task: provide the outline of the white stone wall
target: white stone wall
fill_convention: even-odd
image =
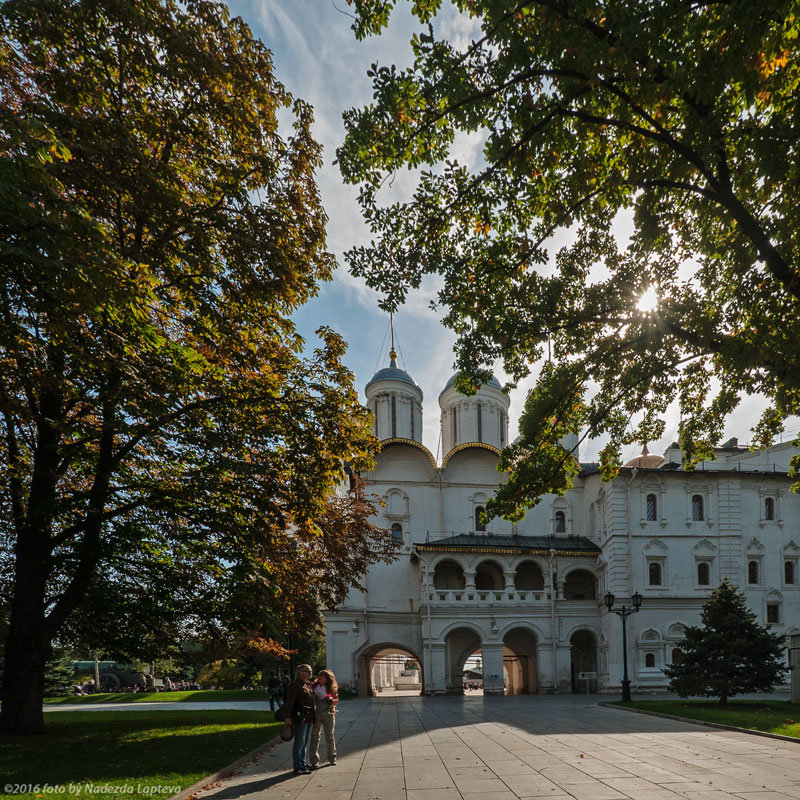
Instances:
[[[475,531],[475,507],[484,504],[503,478],[495,469],[497,455],[484,448],[466,448],[451,455],[443,469],[434,465],[427,449],[394,443],[383,448],[367,488],[385,502],[374,522],[386,528],[398,522],[403,530],[403,550],[395,563],[375,565],[365,578],[366,593],[353,590],[337,613],[326,613],[328,663],[342,683],[365,690],[370,659],[390,648],[421,660],[425,692],[460,691],[460,669],[471,648],[482,650],[486,692],[502,693],[504,642],[510,636],[535,644],[517,648],[531,654],[529,688],[539,692],[572,690],[575,641],[595,640],[599,691],[618,691],[623,669],[621,620],[602,606],[603,593],[613,591],[619,606],[638,590],[644,596],[643,609],[628,620],[629,675],[635,692],[665,689],[664,665],[670,663],[684,626],[698,624],[701,604],[724,576],[744,588],[748,603],[761,622],[767,622],[767,605],[778,606],[777,632],[788,633],[800,629],[800,497],[789,491],[790,481],[781,471],[794,451],[784,444],[765,453],[721,452],[722,461],[691,474],[680,470],[623,469],[614,481],[604,485],[597,474],[584,475],[564,498],[546,497],[516,526],[500,520],[490,522],[484,540],[488,550],[505,536],[551,536],[555,548],[568,550],[571,536],[585,536],[602,548],[601,556],[539,556],[467,553],[415,553],[414,545]],[[461,564],[467,583],[462,591],[438,591],[431,585],[434,567],[445,558]],[[564,582],[576,568],[597,576],[596,599],[570,601],[563,596]],[[514,586],[515,569],[525,559],[541,566],[543,589],[523,596]],[[475,586],[475,570],[484,559],[495,562],[502,576],[502,589],[480,593]],[[692,520],[692,495],[703,496],[704,520]],[[710,585],[699,585],[697,563],[710,564]],[[647,494],[657,496],[657,519],[647,520]],[[759,572],[757,584],[747,584],[749,559],[758,562]],[[785,584],[785,560],[795,562],[795,584]],[[660,564],[662,584],[651,586],[649,566]],[[565,532],[555,534],[556,512],[565,513]],[[766,497],[774,499],[774,520],[765,518]]]

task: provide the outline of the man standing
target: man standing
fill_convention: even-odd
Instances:
[[[297,678],[289,685],[284,706],[285,710],[284,721],[292,726],[294,733],[293,751],[292,749],[294,775],[309,774],[311,772],[306,763],[306,755],[312,728],[316,720],[316,709],[311,684],[312,669],[310,665],[302,664],[297,669]]]
[[[279,708],[282,704],[281,693],[281,683],[273,670],[269,675],[267,687],[268,694],[270,705],[270,710],[274,712],[276,704]]]

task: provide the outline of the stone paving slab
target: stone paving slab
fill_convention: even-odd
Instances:
[[[353,699],[341,705],[336,724],[338,765],[325,766],[308,776],[293,776],[290,743],[277,745],[238,774],[194,796],[202,800],[508,800],[800,800],[800,744],[770,739],[585,704],[582,696],[472,697],[386,697]],[[319,752],[325,765],[324,741]]]

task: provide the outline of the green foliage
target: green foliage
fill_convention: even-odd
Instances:
[[[723,705],[731,697],[737,694],[760,691],[770,692],[787,670],[784,661],[784,637],[770,632],[767,628],[757,623],[755,615],[747,609],[744,595],[726,579],[710,595],[703,608],[700,627],[686,628],[684,641],[679,644],[683,656],[680,663],[665,667],[664,671],[670,680],[669,687],[681,697],[693,695],[718,697]]]
[[[800,739],[800,704],[777,700],[769,702],[757,701],[731,701],[723,707],[717,704],[697,702],[664,701],[635,701],[631,703],[614,703],[626,708],[637,708],[689,719],[769,732]]]
[[[606,480],[619,470],[622,445],[660,438],[667,406],[677,399],[682,421],[680,439],[691,464],[712,456],[726,418],[746,395],[763,394],[771,405],[754,431],[754,443],[766,446],[800,405],[800,179],[798,112],[800,11],[798,0],[687,4],[679,0],[652,3],[624,0],[555,3],[547,1],[455,0],[454,7],[481,31],[463,48],[440,34],[447,11],[432,0],[412,4],[413,13],[429,26],[412,39],[413,65],[405,71],[383,65],[372,68],[374,102],[345,114],[347,138],[337,154],[344,179],[360,185],[362,210],[374,236],[369,246],[353,248],[347,256],[352,271],[385,294],[385,306],[394,307],[430,273],[442,277],[438,301],[449,309],[443,321],[458,334],[457,367],[470,375],[500,359],[515,380],[534,373],[539,381],[524,412],[531,418],[503,464],[514,473],[490,506],[490,512],[515,519],[547,492],[560,493],[572,483],[575,468],[556,444],[561,430],[609,437],[600,464]],[[385,27],[395,0],[354,0],[357,36],[377,34]],[[382,195],[389,177],[404,166],[417,169],[417,184],[409,200],[393,202]],[[474,169],[454,155],[467,136],[483,149]],[[617,243],[614,227],[629,219],[634,227],[628,245]],[[638,308],[640,297],[650,294],[653,306]]]
[[[72,686],[76,681],[73,667],[71,663],[71,656],[65,652],[53,656],[45,665],[44,680],[44,695],[47,697],[54,697],[62,695],[69,692]]]
[[[10,0],[0,6],[0,587],[12,607],[5,645],[5,691],[0,721],[6,730],[40,728],[41,724],[17,719],[42,667],[54,638],[149,661],[173,643],[201,637],[222,651],[242,644],[280,650],[275,638],[316,618],[318,602],[334,607],[374,560],[392,558],[396,544],[366,521],[373,509],[361,493],[341,492],[346,461],[356,470],[369,466],[374,441],[351,374],[342,361],[346,344],[331,330],[322,327],[318,347],[305,358],[290,315],[331,277],[335,259],[325,248],[325,217],[314,180],[322,151],[311,135],[312,109],[289,95],[273,74],[270,52],[222,5],[204,0],[80,1]],[[290,123],[284,136],[278,129],[279,113]]]

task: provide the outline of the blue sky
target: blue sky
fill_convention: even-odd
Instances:
[[[416,27],[405,2],[400,1],[385,35],[359,42],[354,38],[346,0],[227,0],[232,13],[245,19],[273,53],[276,76],[293,95],[313,104],[315,112],[314,136],[324,145],[324,163],[317,180],[328,216],[328,246],[340,263],[334,281],[323,285],[318,296],[295,315],[299,330],[310,344],[319,325],[330,325],[350,343],[346,363],[354,371],[363,400],[363,388],[375,371],[388,362],[387,315],[378,309],[378,296],[347,272],[343,256],[344,251],[369,239],[357,202],[357,188],[344,185],[334,162],[336,149],[343,139],[342,111],[371,101],[371,84],[366,72],[372,63],[406,65],[410,59],[409,40]],[[437,295],[434,279],[415,292],[394,319],[402,365],[424,390],[424,443],[436,453],[439,429],[438,395],[452,372],[454,335],[441,325],[442,312],[431,311],[427,303]],[[763,405],[756,397],[746,400],[729,421],[725,437],[737,436],[742,444],[750,439],[749,428],[754,424]],[[474,30],[473,23],[444,8],[441,30],[449,37],[468,42]],[[456,143],[455,156],[473,166],[480,157],[479,141],[464,138]],[[516,436],[516,419],[530,383],[524,383],[511,392],[511,437]],[[662,452],[677,436],[678,417],[676,411],[670,415],[663,440],[650,445],[651,452]],[[395,179],[392,193],[401,197],[412,185],[408,172]],[[586,442],[581,450],[581,460],[594,460],[603,441]],[[631,457],[639,452],[636,445],[623,455]]]

